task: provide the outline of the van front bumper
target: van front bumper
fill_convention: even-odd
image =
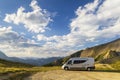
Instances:
[[[63,66],[60,68],[64,69],[65,65],[61,65]]]

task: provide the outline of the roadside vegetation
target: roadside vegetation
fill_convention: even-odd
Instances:
[[[59,67],[0,67],[0,79],[5,80],[24,80],[22,79],[28,76],[32,75],[38,72],[43,72],[51,70],[58,70],[61,68]]]
[[[5,60],[0,59],[0,80],[23,80],[23,78],[24,78],[31,75],[35,74],[35,73],[43,71],[56,70],[60,69],[60,67],[55,66],[57,67],[43,67],[35,66],[27,64],[20,63],[16,62],[13,62]]]
[[[120,61],[118,61],[113,64],[111,64],[112,67],[118,70],[120,70]]]

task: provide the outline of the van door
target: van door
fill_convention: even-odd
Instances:
[[[72,64],[72,60],[70,60],[66,63],[67,65],[71,70]]]

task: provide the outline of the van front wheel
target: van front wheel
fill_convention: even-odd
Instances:
[[[88,66],[87,71],[91,71],[91,68],[89,67]]]
[[[64,70],[69,70],[69,68],[67,67],[65,67]]]

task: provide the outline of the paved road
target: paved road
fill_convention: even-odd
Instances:
[[[109,72],[105,72],[93,71],[68,71],[60,70],[56,70],[54,71],[40,72],[26,79],[27,80],[120,80],[120,73]]]

